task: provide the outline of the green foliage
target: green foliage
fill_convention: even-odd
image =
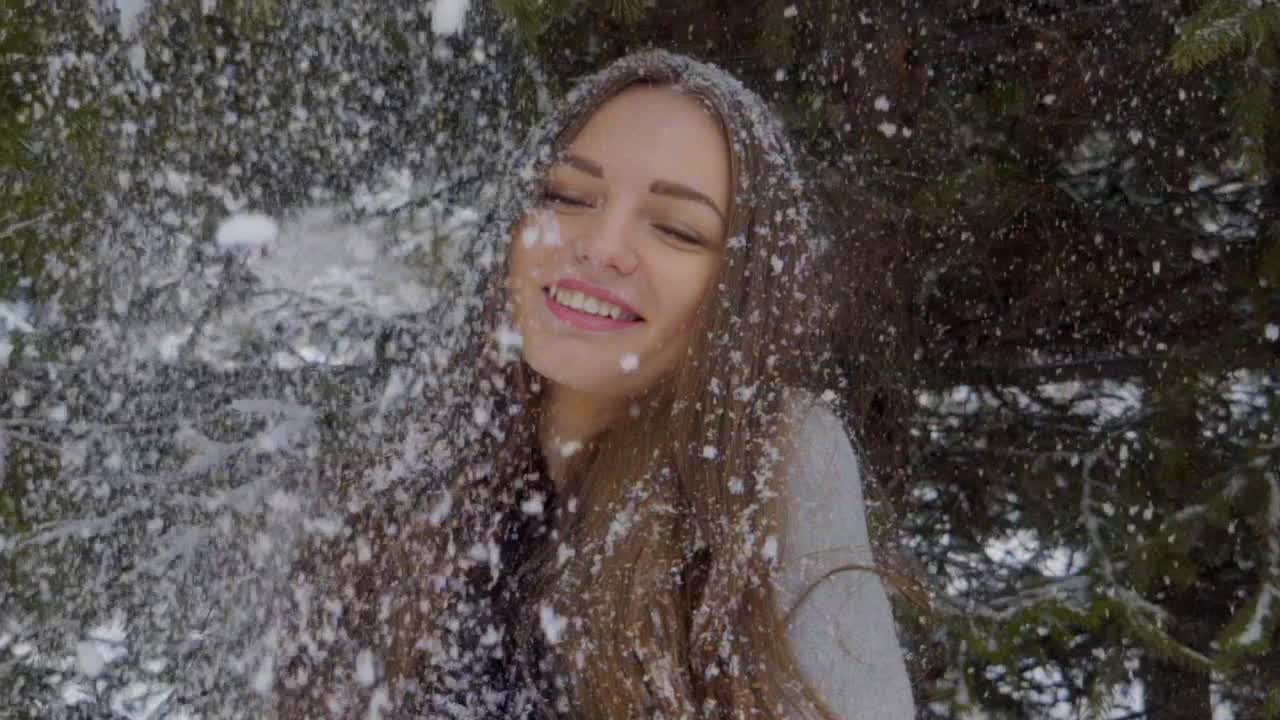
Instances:
[[[581,0],[496,0],[497,7],[509,17],[514,24],[518,36],[527,46],[539,48],[545,34],[553,24],[582,4]]]
[[[45,57],[66,38],[80,38],[91,51],[94,26],[88,13],[58,13],[26,0],[4,0],[0,8],[0,298],[10,297],[21,283],[37,301],[57,295],[78,262],[78,252],[99,200],[97,192],[103,167],[102,110],[78,65],[81,58],[63,55],[57,70],[50,70]],[[49,74],[58,75],[51,83]]]
[[[57,477],[60,464],[59,457],[53,448],[43,445],[39,438],[13,438],[3,465],[5,473],[0,480],[0,536],[26,538],[34,529],[24,508],[24,502],[31,487]],[[50,610],[39,598],[39,577],[45,573],[32,563],[38,561],[37,555],[23,548],[0,554],[0,575],[12,597],[20,602],[24,611],[40,613]]]
[[[838,2],[758,3],[748,12],[726,3],[658,3],[642,17],[622,21],[599,4],[516,2],[503,4],[521,40],[554,80],[576,77],[629,50],[655,44],[724,64],[774,102],[814,158],[813,172],[848,216],[836,235],[848,243],[854,285],[879,272],[914,295],[872,333],[858,327],[881,319],[850,301],[847,353],[888,353],[906,326],[919,329],[898,370],[882,365],[859,371],[881,383],[901,383],[902,406],[916,407],[915,392],[963,385],[998,397],[991,410],[913,418],[880,466],[882,475],[903,472],[905,487],[936,491],[942,499],[921,504],[920,536],[948,538],[936,555],[923,558],[930,568],[982,567],[966,577],[971,605],[947,606],[933,621],[934,647],[968,693],[953,692],[952,718],[967,704],[999,717],[1028,717],[1035,683],[1022,670],[1038,665],[1073,674],[1072,706],[1079,715],[1105,717],[1113,688],[1141,673],[1161,673],[1207,686],[1210,671],[1257,689],[1241,670],[1259,665],[1212,645],[1257,596],[1260,577],[1236,562],[1263,533],[1250,463],[1267,417],[1234,418],[1221,404],[1232,373],[1272,363],[1256,339],[1280,278],[1272,240],[1259,242],[1195,275],[1186,260],[1211,242],[1188,217],[1196,212],[1180,189],[1205,169],[1260,186],[1278,170],[1274,4],[1214,1],[1185,17],[1123,3],[1060,15],[1041,6],[866,4]],[[1029,527],[1043,546],[1073,548],[1086,559],[1067,582],[981,564],[985,544]],[[1077,406],[1043,396],[1040,384],[1069,378],[1107,395],[1107,383],[1132,383],[1144,392],[1139,415],[1113,427],[1084,421]],[[1017,367],[1053,367],[1060,360],[1068,375],[1022,376]],[[1256,298],[1248,321],[1223,319],[1245,297]],[[1092,467],[1092,495],[1081,496],[1083,467]],[[871,258],[896,253],[898,264],[870,267]],[[947,692],[933,684],[925,694],[938,699]],[[1149,59],[1168,55],[1164,72]],[[1041,415],[1021,404],[1034,397]]]
[[[1280,73],[1280,3],[1246,0],[1217,0],[1208,4],[1189,20],[1181,36],[1170,51],[1170,62],[1175,72],[1184,73],[1203,69],[1215,64],[1228,63],[1235,78],[1229,108],[1234,138],[1245,172],[1255,179],[1265,176],[1269,135],[1280,130],[1280,112],[1277,107],[1275,76]]]
[[[1275,606],[1257,642],[1237,642],[1254,618],[1278,552],[1266,549],[1268,481],[1262,469],[1274,464],[1275,407],[1238,414],[1222,406],[1223,386],[1238,369],[1274,376],[1274,345],[1257,340],[1280,306],[1280,223],[1262,216],[1256,236],[1218,242],[1197,220],[1198,202],[1248,215],[1280,168],[1280,112],[1276,98],[1280,9],[1274,2],[1210,0],[1170,27],[1168,4],[1101,3],[1085,12],[1053,10],[1061,3],[864,3],[841,0],[787,1],[497,0],[534,70],[510,77],[504,109],[530,119],[546,84],[559,88],[623,52],[656,44],[718,62],[770,98],[800,137],[823,196],[835,200],[836,271],[850,279],[847,304],[837,309],[840,362],[874,380],[848,383],[849,394],[867,392],[866,430],[885,439],[870,451],[889,498],[876,517],[901,517],[928,567],[961,575],[968,588],[920,628],[925,660],[943,666],[970,694],[922,678],[921,695],[953,701],[942,717],[959,717],[962,704],[1007,718],[1031,715],[1034,666],[1074,672],[1071,702],[1081,716],[1103,716],[1113,687],[1153,668],[1178,668],[1207,689],[1210,671],[1257,702],[1247,710],[1280,716],[1280,691],[1257,680],[1277,656]],[[233,192],[275,209],[289,206],[334,163],[330,136],[291,136],[289,112],[374,107],[319,59],[300,77],[270,65],[292,59],[276,47],[292,6],[282,1],[225,0],[208,16],[197,0],[155,3],[140,35],[159,94],[110,99],[71,68],[54,94],[45,62],[66,43],[118,63],[120,39],[82,12],[56,14],[29,0],[0,0],[0,299],[21,288],[44,300],[64,291],[114,163],[153,173],[162,160],[183,167],[244,169]],[[0,535],[34,531],[22,500],[30,487],[58,476],[57,459],[34,443],[10,440],[0,495]],[[371,82],[411,76],[418,32],[395,13],[374,14],[351,35],[352,53],[385,43],[399,59],[370,69]],[[1080,557],[1065,576],[1049,577],[1034,560],[1015,570],[990,562],[982,551],[1020,529],[1031,530],[1043,553],[1066,548]],[[1075,382],[1106,396],[1127,382],[1142,390],[1142,413],[1104,424],[1044,388]],[[929,414],[919,408],[920,392],[945,393],[959,386],[987,393],[991,403],[974,411]],[[105,158],[101,138],[124,119],[154,119],[128,158]],[[355,442],[340,387],[333,387],[327,447]],[[1246,185],[1238,194],[1186,190],[1202,173]],[[432,132],[474,124],[473,115],[433,107]],[[245,68],[244,83],[218,91],[221,56]],[[292,175],[265,159],[286,136]],[[229,111],[254,120],[257,131],[208,121]],[[438,269],[444,238],[409,261]],[[30,587],[10,563],[3,581]],[[886,295],[859,304],[883,280]],[[147,199],[139,186],[124,201]],[[1207,247],[1221,255],[1194,260]]]
[[[1258,2],[1254,0],[1212,0],[1187,21],[1180,37],[1171,48],[1171,61],[1175,71],[1184,72],[1199,69],[1235,54],[1246,52],[1273,43],[1280,32],[1280,6],[1272,2]]]

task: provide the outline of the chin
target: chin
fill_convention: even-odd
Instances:
[[[535,346],[527,347],[523,358],[533,371],[550,382],[571,389],[604,397],[612,396],[625,397],[633,392],[636,378],[623,373],[616,359],[609,361],[604,358],[578,352],[552,350]]]
[[[607,378],[599,367],[580,358],[570,360],[562,358],[540,358],[535,354],[528,354],[525,359],[533,370],[552,383],[584,392],[607,394],[611,383],[616,390],[618,377]]]

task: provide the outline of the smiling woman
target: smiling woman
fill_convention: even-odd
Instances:
[[[459,301],[471,320],[461,351],[468,390],[433,420],[455,429],[457,461],[449,466],[447,487],[364,520],[353,530],[365,553],[332,548],[312,554],[309,571],[333,577],[339,621],[323,618],[279,677],[281,715],[353,715],[390,708],[432,717],[909,718],[914,710],[889,605],[869,548],[858,458],[839,420],[815,397],[824,385],[822,334],[830,304],[819,261],[827,243],[813,221],[787,138],[760,99],[717,68],[655,50],[621,59],[579,85],[540,131],[493,216],[494,242],[475,248],[476,265],[490,269],[475,304]],[[359,653],[316,652],[313,639],[325,634],[359,643]],[[512,361],[505,346],[513,327],[521,339],[522,356]],[[358,657],[355,675],[333,658]]]
[[[668,87],[637,86],[621,92],[593,115],[550,171],[538,210],[516,229],[509,284],[517,325],[523,336],[525,361],[541,376],[551,381],[544,407],[548,414],[546,443],[556,445],[590,436],[625,414],[627,403],[669,373],[690,348],[696,315],[721,265],[731,188],[728,147],[718,120],[692,97]]]

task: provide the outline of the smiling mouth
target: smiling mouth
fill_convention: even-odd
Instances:
[[[589,296],[577,291],[560,288],[553,285],[541,289],[548,303],[558,314],[569,313],[582,318],[603,321],[617,327],[631,325],[644,321],[643,317],[611,303]]]

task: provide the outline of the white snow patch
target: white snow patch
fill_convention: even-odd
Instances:
[[[215,241],[218,246],[224,248],[269,248],[274,246],[279,235],[279,225],[274,219],[266,215],[257,213],[241,213],[229,217],[220,224],[215,235]]]
[[[88,633],[88,637],[93,640],[116,645],[120,645],[124,643],[127,637],[126,620],[123,614],[117,613],[107,622],[92,629]]]
[[[452,498],[449,492],[445,491],[442,497],[437,503],[432,506],[428,516],[429,522],[434,526],[440,525],[450,512],[452,503]]]
[[[56,424],[61,424],[66,423],[69,417],[69,410],[65,404],[59,404],[50,408],[47,412],[47,417],[50,422]]]
[[[142,43],[136,43],[131,46],[127,52],[127,58],[130,66],[136,73],[141,74],[146,73],[146,49]]]
[[[1191,177],[1188,183],[1188,191],[1193,193],[1216,185],[1221,182],[1221,178],[1213,174],[1202,172],[1198,172]]]
[[[363,687],[372,687],[376,681],[376,677],[372,653],[366,647],[358,653],[356,659],[356,679]]]
[[[718,450],[713,446],[707,445],[702,448],[701,454],[704,459],[713,460],[719,456]]]
[[[764,542],[762,549],[762,554],[765,560],[771,563],[775,562],[778,557],[778,549],[779,543],[776,535],[769,535]]]
[[[155,347],[156,353],[163,362],[175,362],[180,358],[182,350],[192,335],[192,328],[187,328],[174,332],[165,332],[155,339]]]
[[[1235,643],[1240,646],[1249,646],[1260,642],[1263,638],[1264,630],[1267,625],[1272,613],[1272,605],[1280,600],[1280,593],[1274,585],[1266,584],[1261,590],[1256,605],[1249,622],[1237,637]]]
[[[1220,250],[1215,247],[1206,247],[1198,245],[1193,246],[1191,253],[1192,258],[1202,263],[1208,264],[1216,259],[1220,254]]]
[[[496,331],[496,336],[500,349],[504,352],[513,351],[522,347],[523,339],[522,334],[517,330],[508,326],[502,326]]]
[[[112,652],[109,646],[105,647],[91,639],[77,643],[76,666],[78,672],[88,678],[97,678],[109,663],[108,653]]]
[[[621,368],[624,373],[631,373],[636,371],[639,366],[639,359],[637,354],[633,353],[624,353],[620,356],[619,363]]]
[[[792,18],[798,16],[798,10],[795,4],[785,7],[783,15],[787,18]]]
[[[542,240],[549,246],[558,246],[562,244],[561,231],[560,225],[557,217],[554,212],[548,210],[541,215],[540,222],[540,232]]]
[[[524,515],[538,516],[542,515],[544,511],[544,499],[540,494],[536,494],[521,503],[521,510]]]
[[[110,701],[110,709],[117,715],[130,720],[153,720],[162,716],[161,712],[174,690],[172,686],[157,683],[133,682],[113,694]]]
[[[4,334],[10,331],[31,332],[35,329],[31,324],[31,308],[24,303],[0,302],[0,334]]]
[[[544,603],[539,606],[539,616],[541,628],[548,642],[553,645],[557,644],[561,641],[564,631],[568,624],[568,620],[561,616],[557,615],[553,608]]]
[[[570,457],[580,450],[583,446],[582,442],[576,440],[572,440],[562,444],[560,449],[562,457],[566,458]]]
[[[885,137],[894,137],[898,131],[898,127],[896,124],[888,122],[882,122],[876,127]]]
[[[83,685],[75,681],[67,681],[61,687],[59,693],[63,702],[68,706],[72,707],[86,701],[93,700],[93,695]]]
[[[274,680],[274,656],[268,653],[262,659],[250,680],[250,687],[257,694],[261,696],[268,696],[272,689]]]
[[[119,12],[119,30],[122,35],[127,37],[133,35],[138,29],[138,18],[147,8],[150,0],[116,0],[116,6]]]
[[[0,302],[0,364],[8,363],[9,355],[13,355],[13,343],[9,339],[9,332],[21,332],[28,333],[32,331],[31,323],[27,320],[28,316],[22,305],[16,305],[9,302]]]
[[[390,318],[419,312],[434,303],[435,295],[422,276],[406,259],[422,249],[427,237],[438,231],[447,235],[463,213],[441,219],[434,216],[423,220],[425,230],[415,231],[396,246],[389,246],[386,232],[375,223],[350,223],[330,206],[308,208],[296,218],[277,227],[274,220],[262,215],[237,215],[224,222],[219,232],[229,251],[249,249],[248,268],[258,281],[256,290],[236,310],[237,321],[228,320],[209,333],[235,337],[240,330],[238,322],[247,322],[267,332],[280,319],[289,327],[299,318],[293,304],[282,310],[276,308],[280,297],[294,297],[294,302],[326,307],[345,308],[364,317]],[[350,362],[350,353],[357,351],[339,346],[318,352],[306,338],[298,337],[290,351],[331,363]],[[226,340],[233,347],[239,341]]]
[[[1264,331],[1264,335],[1267,340],[1274,342],[1280,339],[1280,325],[1273,323],[1266,324]]]
[[[384,711],[389,710],[392,706],[388,691],[386,687],[378,687],[373,692],[370,698],[368,706],[368,712],[366,716],[369,720],[382,720]]]
[[[1235,643],[1239,646],[1248,646],[1263,642],[1269,629],[1274,627],[1276,605],[1280,605],[1280,590],[1271,580],[1262,586],[1248,623],[1236,638]],[[1268,476],[1269,485],[1268,522],[1271,532],[1267,542],[1267,550],[1270,557],[1270,576],[1273,580],[1280,572],[1280,477],[1270,472]]]
[[[886,112],[891,108],[891,102],[885,95],[879,95],[874,101],[874,106],[877,111]]]
[[[521,234],[521,240],[526,248],[532,248],[537,244],[540,238],[541,232],[539,226],[529,226],[524,229]]]
[[[432,6],[431,17],[431,24],[433,33],[439,36],[456,34],[462,30],[470,0],[435,0]]]

